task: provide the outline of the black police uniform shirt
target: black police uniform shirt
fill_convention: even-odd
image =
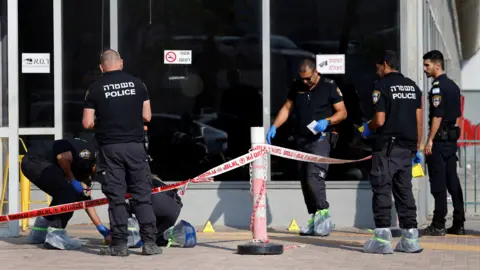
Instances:
[[[416,151],[418,137],[417,130],[416,110],[421,109],[422,103],[422,93],[416,84],[411,79],[404,77],[400,72],[393,72],[388,74],[376,82],[372,94],[374,113],[381,112],[385,112],[385,122],[383,126],[377,129],[374,150],[379,150],[383,148],[385,142],[391,137],[395,137],[397,142],[403,146]]]
[[[293,102],[294,106],[294,112],[297,134],[302,137],[306,137],[313,136],[313,134],[307,126],[313,121],[318,121],[332,116],[335,112],[333,106],[335,104],[343,101],[343,96],[334,81],[328,78],[321,76],[319,81],[315,87],[310,90],[300,79],[294,82],[291,89],[288,94],[287,98]],[[332,125],[327,128],[326,132],[332,131],[335,129]]]
[[[122,71],[105,72],[103,76],[93,83],[87,91],[85,98],[85,108],[95,109],[95,135],[98,145],[115,144],[133,142],[141,142],[143,139],[143,102],[149,100],[148,92],[144,83],[138,78]]]
[[[461,116],[460,89],[457,84],[450,79],[444,74],[442,74],[435,79],[432,83],[432,87],[429,93],[429,128],[431,125],[431,121],[433,117],[441,117],[443,122],[450,124],[455,124],[457,118]]]
[[[58,163],[57,156],[62,153],[71,152],[73,160],[72,161],[71,168],[74,175],[78,180],[85,179],[90,174],[95,163],[95,153],[96,153],[91,144],[84,140],[76,138],[74,139],[65,139],[46,142],[38,144],[30,149],[27,154],[34,157],[38,160],[49,163],[59,165]]]

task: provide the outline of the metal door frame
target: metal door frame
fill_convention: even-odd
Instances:
[[[4,138],[8,138],[9,176],[8,192],[6,198],[9,201],[8,206],[8,213],[15,213],[19,211],[19,181],[10,181],[10,179],[19,179],[19,165],[18,160],[19,148],[19,144],[14,142],[18,142],[19,138],[18,129],[18,116],[19,112],[18,107],[18,94],[19,90],[18,75],[18,0],[9,0],[7,3],[7,42],[8,54],[7,59],[8,81],[8,127],[0,127],[0,137]],[[0,237],[11,236],[19,236],[19,221],[13,221],[8,223],[8,228],[0,228]]]

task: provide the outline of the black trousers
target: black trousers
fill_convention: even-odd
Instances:
[[[152,203],[150,172],[147,153],[142,143],[133,143],[103,145],[99,147],[97,180],[102,184],[102,190],[109,200],[109,207],[108,209],[110,222],[112,241],[112,245],[127,245],[128,229],[127,227],[129,215],[127,209],[125,197],[128,191],[132,196],[130,202],[132,210],[139,222],[141,239],[146,243],[155,243],[157,231],[155,224],[156,220],[153,212]]]
[[[163,236],[163,232],[175,224],[181,211],[182,205],[181,201],[179,199],[172,197],[165,193],[157,193],[152,196],[152,203],[154,211],[156,218],[156,227],[158,232],[157,237],[157,245],[161,246],[167,243]]]
[[[27,152],[22,161],[21,168],[25,176],[40,189],[52,197],[52,200],[49,206],[53,206],[76,202],[86,198],[75,191],[75,190],[65,177],[63,170],[57,165],[50,162],[39,159],[34,156],[29,156]],[[74,212],[68,212],[68,213],[46,216],[44,217],[51,222],[50,227],[65,229]]]
[[[326,197],[326,190],[325,181],[328,171],[328,164],[322,164],[307,162],[299,162],[299,167],[301,185],[307,210],[309,214],[314,214],[318,210],[329,209],[329,204]],[[330,155],[331,146],[329,137],[324,137],[326,138],[313,140],[299,138],[297,141],[297,149],[300,151],[316,155],[327,157]]]
[[[175,198],[171,196],[171,193],[167,192],[160,192],[152,195],[152,205],[156,219],[156,224],[157,232],[156,241],[157,245],[162,246],[166,245],[168,241],[164,239],[163,234],[165,230],[166,230],[175,224],[181,211],[182,206],[183,206],[179,198]],[[131,214],[131,209],[129,206],[128,210]]]
[[[445,218],[448,212],[447,203],[447,192],[451,194],[454,210],[453,215],[454,223],[464,224],[465,220],[465,214],[462,188],[460,182],[456,169],[458,159],[456,154],[457,150],[457,141],[438,142],[434,141],[432,149],[432,155],[426,157],[426,163],[427,161],[431,193],[433,195],[435,202],[435,206],[432,224],[437,228],[441,229],[445,227]]]
[[[372,156],[372,168],[370,174],[371,183],[373,194],[372,205],[375,223],[376,228],[387,228],[391,226],[392,191],[395,201],[395,205],[399,218],[400,228],[404,229],[417,228],[416,209],[416,205],[412,190],[412,161],[413,155],[411,150],[404,148],[394,146],[390,154],[390,159],[387,155],[387,149],[378,152],[374,152]]]

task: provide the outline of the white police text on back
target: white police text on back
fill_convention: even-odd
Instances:
[[[416,99],[415,87],[410,85],[393,85],[395,86],[391,86],[390,89],[392,93],[392,98],[395,99]]]
[[[105,93],[105,98],[114,97],[129,96],[134,95],[136,94],[135,89],[135,84],[132,82],[124,82],[120,83],[104,85],[103,84],[103,88]]]

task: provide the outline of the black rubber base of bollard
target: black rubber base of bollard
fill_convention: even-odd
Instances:
[[[279,244],[269,243],[246,243],[248,244],[238,245],[237,248],[237,253],[243,255],[278,255],[283,254],[284,249],[283,245]]]

